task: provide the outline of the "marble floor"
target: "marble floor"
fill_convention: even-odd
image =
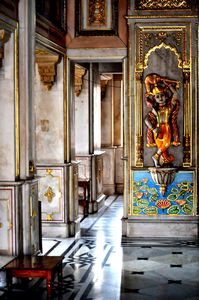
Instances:
[[[115,300],[119,299],[136,300],[165,300],[169,299],[181,300],[185,299],[194,300],[199,299],[199,244],[193,241],[165,240],[150,240],[123,238],[121,236],[121,220],[123,213],[123,196],[111,196],[105,201],[105,205],[96,215],[90,215],[81,222],[81,237],[77,239],[72,238],[64,239],[43,239],[43,251],[42,255],[64,255],[63,266],[63,286],[61,292],[58,288],[57,278],[55,278],[53,300],[60,299],[65,300],[69,299],[102,300]],[[13,290],[11,298],[4,291],[0,298],[4,299],[27,299],[42,300],[46,299],[46,294],[45,281],[32,279],[23,287],[19,283],[13,284]]]

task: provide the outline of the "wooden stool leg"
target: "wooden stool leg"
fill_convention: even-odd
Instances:
[[[62,263],[59,268],[58,275],[58,283],[60,290],[62,287],[62,276],[63,278],[62,273]]]
[[[50,300],[52,299],[52,275],[50,274],[48,274],[47,279],[47,299]]]
[[[7,283],[8,291],[10,292],[12,288],[12,276],[11,272],[7,271],[7,275],[6,273],[7,279]]]

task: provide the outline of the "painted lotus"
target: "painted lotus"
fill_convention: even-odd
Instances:
[[[158,208],[165,209],[171,206],[171,202],[167,200],[161,199],[157,201],[156,204],[156,205]]]
[[[137,215],[143,215],[152,216],[163,215],[178,216],[182,215],[187,216],[194,215],[196,212],[194,199],[193,178],[193,173],[185,173],[181,172],[176,174],[175,180],[167,189],[165,196],[161,195],[158,187],[154,183],[151,178],[151,175],[147,172],[134,171],[133,174],[133,182],[132,180],[133,193],[131,201],[131,207],[130,214]]]

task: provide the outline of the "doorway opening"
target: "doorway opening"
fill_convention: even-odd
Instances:
[[[122,158],[124,151],[123,145],[124,141],[123,135],[124,129],[123,122],[124,110],[124,93],[123,62],[103,62],[97,61],[93,62],[83,61],[72,61],[70,66],[73,76],[73,88],[71,111],[73,118],[74,128],[71,128],[71,145],[74,145],[73,159],[78,162],[78,199],[79,205],[78,210],[80,218],[84,218],[91,213],[97,212],[103,204],[107,196],[118,194],[123,194],[124,188],[124,171]]]

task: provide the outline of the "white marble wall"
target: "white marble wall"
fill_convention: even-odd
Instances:
[[[35,122],[34,105],[35,107],[34,98],[34,88],[35,66],[35,26],[36,28],[35,19],[35,0],[28,1],[24,0],[20,0],[18,9],[19,11],[19,67],[19,97],[20,101],[19,110],[20,121],[19,122],[20,134],[19,136],[20,146],[19,150],[21,159],[20,160],[20,178],[26,179],[33,175],[29,168],[29,164],[30,160],[35,166]]]
[[[0,100],[0,130],[1,134],[0,143],[0,233],[0,252],[8,255],[29,254],[35,254],[39,249],[39,236],[37,228],[39,223],[37,183],[37,179],[33,179],[33,171],[30,176],[29,167],[29,161],[34,159],[33,147],[34,143],[34,139],[33,134],[35,130],[34,125],[33,92],[34,62],[34,45],[35,21],[34,0],[31,3],[24,0],[19,1],[19,23],[6,17],[6,22],[1,15],[0,23],[4,22],[3,27],[10,31],[10,37],[4,44],[4,55],[0,72],[0,89],[1,93]],[[31,15],[27,12],[31,10]]]
[[[107,195],[112,195],[116,193],[122,194],[123,193],[124,185],[124,171],[123,162],[121,158],[123,154],[123,147],[113,147],[105,148],[105,147],[101,150],[105,151],[104,155],[103,156],[103,193]]]
[[[40,80],[40,76],[38,72],[38,67],[36,63],[35,93],[36,120],[36,157],[37,163],[64,163],[64,122],[63,103],[64,99],[63,94],[63,58],[57,66],[57,74],[56,79],[52,87],[49,92]]]
[[[102,99],[101,104],[101,142],[102,146],[110,146],[112,145],[113,137],[113,119],[112,110],[113,112],[112,103],[112,87],[113,83],[112,80],[109,80],[107,84],[105,97]]]
[[[124,190],[124,162],[121,158],[123,157],[123,147],[117,147],[115,151],[115,172],[116,170],[115,175],[116,189],[116,193],[122,194]]]
[[[81,92],[79,96],[75,95],[74,100],[75,98],[75,151],[77,155],[80,154],[88,154],[89,152],[89,95],[88,91],[89,87],[88,77],[89,79],[88,72],[87,72],[83,79],[83,83]]]
[[[121,132],[122,132],[122,115],[121,100],[121,75],[114,75],[112,80],[109,80],[106,88],[106,92],[105,97],[101,102],[101,127],[102,125],[101,135],[102,147],[105,152],[103,159],[103,192],[108,195],[112,195],[116,192],[119,193],[123,193],[123,161],[122,163],[121,158],[123,151],[123,147],[118,147],[122,142]]]
[[[111,147],[109,148],[105,148],[101,149],[106,152],[104,154],[103,157],[103,193],[107,195],[111,195],[115,194],[115,153],[115,147]]]
[[[93,144],[94,142],[94,149],[100,149],[101,147],[101,99],[100,80],[100,76],[98,72],[98,64],[97,66],[93,64],[92,66],[93,68],[93,108],[94,112],[93,113],[94,117],[93,121],[94,139]]]
[[[14,50],[14,33],[12,33],[7,43],[4,44],[4,54],[3,65],[0,71],[0,89],[1,93],[0,100],[0,130],[1,134],[0,143],[0,180],[3,181],[10,180],[14,181],[15,179],[15,125],[15,94],[14,77],[15,73]]]

